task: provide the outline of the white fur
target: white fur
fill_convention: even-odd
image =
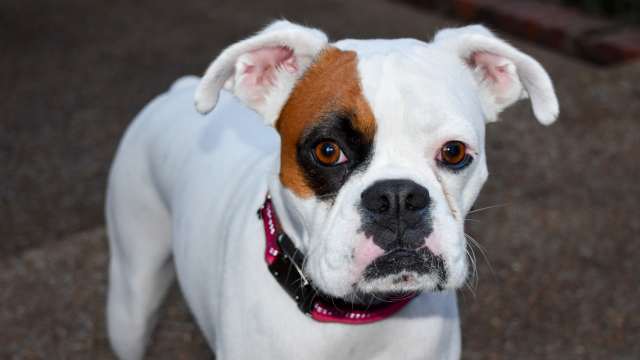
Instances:
[[[192,77],[178,80],[169,92],[157,98],[139,114],[124,137],[111,170],[106,208],[111,252],[108,316],[109,336],[116,354],[125,360],[142,357],[157,311],[175,272],[191,310],[218,359],[454,359],[460,356],[460,329],[454,289],[463,283],[467,274],[463,221],[488,175],[484,150],[485,122],[507,105],[504,100],[499,104],[464,58],[478,51],[496,54],[510,62],[532,101],[538,119],[547,123],[557,112],[557,103],[547,75],[537,63],[479,27],[442,31],[430,45],[416,40],[343,40],[332,46],[358,53],[358,68],[363,90],[375,116],[377,128],[373,158],[365,170],[350,177],[331,204],[312,197],[303,200],[279,182],[279,141],[276,131],[260,123],[274,124],[295,83],[316,54],[327,44],[323,33],[281,21],[259,34],[228,48],[210,66],[195,92],[199,111],[212,113],[203,118],[192,108],[190,99],[198,81]],[[444,291],[435,294],[436,279],[431,275],[416,276],[407,272],[408,282],[398,285],[393,276],[367,282],[360,276],[368,258],[380,253],[361,232],[357,207],[362,191],[381,179],[410,179],[428,189],[432,201],[433,231],[424,244],[437,249],[445,261],[448,276]],[[269,191],[284,229],[308,258],[304,271],[322,291],[335,296],[352,296],[354,291],[419,290],[425,291],[391,319],[360,326],[319,323],[303,315],[268,272],[263,256],[265,241],[261,222],[255,214]],[[237,88],[245,61],[260,61],[247,53],[282,45],[293,50],[301,71],[280,71],[269,89]],[[469,167],[455,174],[437,165],[435,159],[441,146],[449,140],[465,141],[475,159]],[[507,91],[508,103],[521,96],[517,91]],[[221,89],[225,83],[235,95]]]

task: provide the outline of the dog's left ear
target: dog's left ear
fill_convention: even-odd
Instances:
[[[257,111],[269,126],[274,124],[295,83],[317,55],[328,43],[327,37],[323,32],[281,20],[273,23],[257,34],[226,48],[210,65],[202,78],[195,95],[196,109],[202,113],[208,113],[214,108],[218,100],[220,90],[224,87],[235,95],[248,106]]]
[[[495,36],[485,27],[478,25],[464,27],[439,31],[434,38],[434,44],[447,48],[455,52],[470,68],[477,83],[484,112],[488,122],[496,121],[499,113],[519,99],[530,97],[534,114],[540,123],[548,125],[555,121],[559,112],[558,101],[550,78],[545,70],[537,61]]]

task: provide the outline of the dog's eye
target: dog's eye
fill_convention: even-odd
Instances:
[[[325,166],[332,166],[342,164],[348,160],[339,146],[335,142],[326,140],[328,141],[322,141],[315,146],[314,151],[314,155],[319,163]]]
[[[465,167],[471,163],[472,158],[467,152],[466,145],[459,141],[449,141],[442,147],[439,154],[438,159],[442,165],[453,170],[459,170]]]

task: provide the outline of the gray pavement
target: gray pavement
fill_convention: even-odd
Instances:
[[[347,2],[279,1],[138,1],[24,0],[0,2],[0,79],[0,190],[0,358],[51,359],[112,358],[105,338],[103,313],[107,251],[101,223],[105,178],[117,142],[131,118],[152,97],[167,88],[177,76],[201,72],[222,47],[253,32],[272,19],[283,17],[324,29],[334,40],[345,37],[414,37],[428,40],[437,29],[458,23],[396,2],[355,0]],[[478,208],[497,206],[473,214],[467,229],[483,248],[488,262],[477,249],[479,278],[476,287],[459,292],[463,324],[464,359],[636,359],[640,357],[639,217],[640,173],[636,152],[640,143],[640,63],[614,68],[595,67],[516,39],[509,39],[541,61],[554,79],[561,104],[560,122],[548,128],[537,125],[526,102],[507,111],[500,123],[490,125],[486,139],[491,176],[477,203]],[[212,358],[176,289],[164,311],[149,359]]]

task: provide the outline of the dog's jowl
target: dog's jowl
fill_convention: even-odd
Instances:
[[[543,124],[551,124],[558,116],[558,104],[550,78],[540,64],[480,26],[441,30],[430,43],[411,39],[387,40],[343,40],[331,43],[322,31],[279,20],[252,37],[225,48],[201,77],[183,77],[143,109],[131,125],[121,143],[110,173],[106,210],[111,254],[107,313],[110,342],[116,354],[125,360],[142,358],[160,306],[169,287],[176,278],[195,318],[218,359],[457,359],[460,355],[460,329],[455,291],[466,282],[468,270],[464,220],[488,175],[484,146],[486,124],[497,120],[500,112],[519,99],[530,98],[534,116]]]

